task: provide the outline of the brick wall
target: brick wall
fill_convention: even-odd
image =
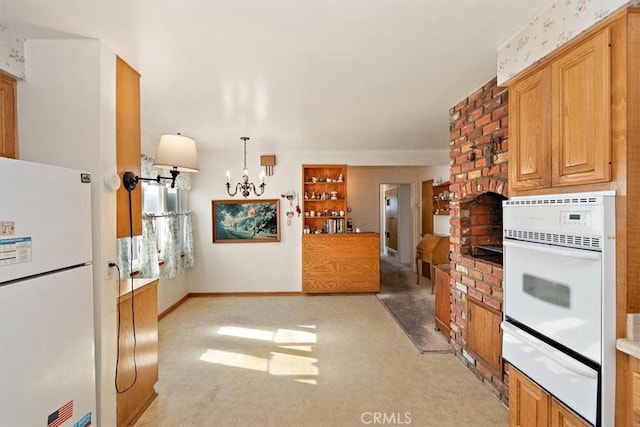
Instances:
[[[503,300],[502,285],[503,268],[496,255],[483,258],[474,247],[479,243],[500,244],[501,230],[496,237],[495,230],[501,227],[501,200],[507,197],[508,102],[507,89],[498,87],[494,78],[450,109],[450,173],[451,255],[452,259],[451,272],[452,303],[451,308],[451,343],[456,356],[503,401],[508,402],[508,377],[503,368],[493,369],[482,357],[467,347],[467,298],[473,298],[497,313],[501,313]]]

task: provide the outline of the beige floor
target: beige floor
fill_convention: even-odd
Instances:
[[[135,426],[352,426],[375,425],[452,426],[508,426],[507,409],[486,387],[451,354],[420,354],[373,295],[347,295],[349,296],[225,297],[192,298],[160,322],[160,376],[156,389],[159,395]]]

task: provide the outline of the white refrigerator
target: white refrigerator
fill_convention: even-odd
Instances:
[[[0,158],[0,426],[15,427],[23,426],[76,427],[95,426],[96,405],[93,283],[92,270],[91,207],[90,175],[81,171],[4,158]]]

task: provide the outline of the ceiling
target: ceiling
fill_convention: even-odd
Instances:
[[[240,145],[240,136],[249,136],[259,148],[278,151],[401,150],[448,150],[448,109],[496,74],[496,50],[552,1],[499,0],[365,1],[44,1],[10,0],[0,2],[0,23],[28,38],[90,37],[101,41],[141,73],[142,129],[152,134],[179,132],[194,137],[201,148],[224,149]]]

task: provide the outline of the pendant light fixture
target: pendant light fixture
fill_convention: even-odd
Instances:
[[[244,147],[244,162],[243,175],[240,182],[235,185],[235,189],[233,193],[230,190],[231,186],[230,181],[230,171],[227,169],[226,175],[227,181],[226,186],[229,196],[233,197],[240,191],[241,195],[245,198],[249,197],[252,191],[255,196],[261,196],[264,192],[265,185],[264,178],[264,171],[260,175],[261,183],[257,186],[249,180],[248,172],[246,162],[246,144],[250,137],[241,137]],[[257,190],[259,188],[259,193]]]

